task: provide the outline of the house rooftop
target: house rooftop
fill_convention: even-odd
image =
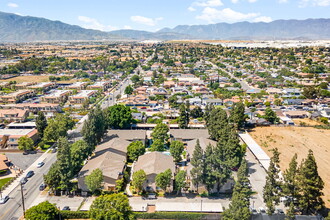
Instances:
[[[139,157],[137,162],[136,162],[134,166],[134,170],[135,172],[139,170],[144,170],[147,175],[150,174],[157,174],[166,170],[169,169],[174,173],[175,171],[175,164],[173,161],[173,157],[169,155],[163,154],[165,153],[154,151],[156,152],[153,152],[147,153]]]

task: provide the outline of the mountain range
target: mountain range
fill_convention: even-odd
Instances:
[[[330,39],[330,19],[285,20],[277,20],[269,23],[261,22],[256,23],[244,22],[240,22],[231,24],[225,23],[221,23],[205,25],[180,25],[173,28],[165,28],[155,32],[132,30],[119,30],[108,32],[99,31],[99,30],[86,29],[76,25],[71,25],[58,21],[54,21],[43,18],[28,16],[22,16],[10,13],[0,12],[0,42],[20,42],[43,41],[57,41],[62,40],[66,41],[79,40],[177,40],[184,39],[219,40],[286,40],[290,39],[303,40],[313,40]]]

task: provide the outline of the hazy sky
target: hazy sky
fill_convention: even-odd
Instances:
[[[137,29],[142,30],[155,31],[165,27],[174,27],[181,24],[193,25],[194,24],[208,24],[222,22],[232,23],[242,21],[256,22],[261,21],[268,22],[279,19],[330,18],[330,0],[198,0],[194,1],[190,0],[14,0],[10,1],[4,0],[0,0],[0,11],[15,13],[21,15],[27,15],[47,18],[53,20],[59,20],[66,23],[79,25],[83,27],[107,31],[119,29]]]

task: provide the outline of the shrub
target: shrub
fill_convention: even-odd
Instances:
[[[136,212],[134,213],[137,219],[202,219],[207,216],[207,214],[199,213],[181,212],[162,212],[148,213],[142,212],[144,213],[138,212]]]
[[[60,211],[60,213],[63,219],[89,219],[89,212],[85,211]]]

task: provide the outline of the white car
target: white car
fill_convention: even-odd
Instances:
[[[0,204],[4,204],[5,203],[9,200],[9,196],[2,196],[2,198],[0,198]]]
[[[41,168],[44,164],[44,162],[42,161],[37,164],[37,168]]]
[[[263,207],[259,207],[259,213],[264,214],[266,213],[266,211]]]

